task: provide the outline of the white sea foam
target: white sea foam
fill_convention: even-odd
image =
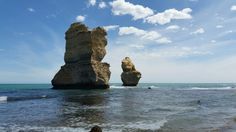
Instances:
[[[159,88],[159,87],[152,85],[148,87],[152,88]]]
[[[1,132],[10,131],[14,132],[23,131],[29,132],[34,131],[43,131],[58,132],[64,131],[67,132],[87,132],[90,130],[88,129],[80,128],[64,127],[42,127],[30,126],[26,126],[10,125],[12,126],[8,128],[2,127],[0,125],[0,130]]]
[[[41,97],[43,98],[47,98],[47,95],[42,95]]]
[[[131,132],[140,130],[149,131],[156,131],[161,128],[161,127],[165,125],[164,124],[168,122],[166,119],[162,119],[164,120],[150,121],[146,121],[132,122],[126,123],[126,122],[123,124],[109,124],[111,123],[105,124],[94,124],[91,126],[91,123],[89,126],[93,127],[92,126],[97,125],[102,127],[104,132],[111,132],[109,131],[116,132],[131,131],[133,131]]]
[[[111,107],[108,106],[85,106],[81,109],[107,109]]]
[[[139,86],[123,86],[115,85],[111,85],[110,88],[117,89],[124,89],[127,88],[125,89],[130,88],[137,88]],[[142,85],[142,88],[159,88],[159,87],[152,85],[150,86],[143,87]]]
[[[104,132],[111,132],[109,131],[116,132],[121,132],[125,130],[129,130],[133,131],[138,129],[143,130],[148,130],[155,131],[161,128],[167,121],[168,120],[162,120],[158,121],[151,121],[145,122],[147,121],[136,122],[132,122],[125,124],[109,124],[111,123],[105,124],[95,124],[97,123],[89,124],[82,124],[82,126],[80,127],[42,127],[30,126],[26,126],[10,125],[12,126],[8,128],[2,127],[0,125],[0,131],[42,131],[59,132],[63,131],[70,132],[88,132],[93,126],[97,125],[102,127]],[[86,127],[86,128],[83,127],[87,126]]]
[[[197,87],[192,87],[191,90],[229,90],[236,89],[236,88],[232,87],[213,87],[209,88]]]
[[[115,89],[124,89],[127,88],[125,89],[130,88],[138,88],[135,86],[121,86],[115,85],[111,85],[110,88]]]
[[[119,89],[124,88],[126,87],[122,86],[111,85],[110,88]]]
[[[6,102],[8,97],[6,96],[0,96],[0,102]]]
[[[146,130],[150,130],[155,131],[159,129],[163,126],[164,126],[164,124],[168,122],[166,119],[162,120],[153,122],[149,121],[150,122],[141,122],[131,123],[125,126],[124,127],[124,128],[135,129]]]

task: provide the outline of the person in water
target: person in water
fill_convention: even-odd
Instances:
[[[199,99],[197,102],[198,105],[201,105],[201,101]]]

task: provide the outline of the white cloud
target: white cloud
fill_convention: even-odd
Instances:
[[[227,30],[229,31],[225,31],[226,34],[230,33],[234,33],[233,32],[232,30]]]
[[[120,36],[127,35],[132,35],[140,37],[142,39],[147,40],[154,41],[158,43],[164,44],[167,43],[171,43],[171,42],[168,38],[162,37],[162,35],[156,31],[147,31],[140,29],[130,26],[132,27],[120,27],[119,30],[119,34]]]
[[[223,32],[222,32],[217,36],[219,37],[223,37],[232,33],[234,32],[231,30],[227,30]]]
[[[188,28],[184,27],[180,29],[184,31],[188,30]]]
[[[215,27],[219,29],[224,27],[221,25],[218,25]]]
[[[106,26],[103,26],[103,27],[106,31],[113,30],[117,29],[119,26],[120,25],[110,25]]]
[[[192,17],[190,13],[192,12],[192,9],[188,8],[186,8],[184,9],[180,11],[179,11],[175,9],[170,9],[163,11],[165,12],[158,13],[154,15],[150,16],[146,18],[145,19],[144,21],[148,23],[154,24],[158,24],[163,25],[171,22],[171,20],[178,19],[191,19]]]
[[[201,34],[206,33],[204,32],[206,31],[202,28],[200,28],[195,31],[190,34],[196,34],[194,35]]]
[[[169,39],[165,37],[163,37],[155,41],[158,43],[165,44],[171,43],[173,42]]]
[[[154,15],[154,10],[150,9],[149,7],[145,7],[142,5],[136,5],[132,3],[128,2],[127,2],[124,0],[115,0],[109,3],[111,5],[112,9],[112,13],[115,15],[131,15],[133,18],[133,20],[143,19],[144,21],[145,22],[153,24],[159,24],[163,25],[169,23],[174,19],[191,19],[192,17],[190,13],[192,12],[192,9],[188,8],[182,9],[184,10],[179,11],[175,9],[170,9],[163,11],[165,12],[158,13]]]
[[[96,4],[96,0],[88,0],[88,5],[91,6],[95,6]]]
[[[159,32],[153,31],[145,31],[145,35],[144,33],[143,36],[141,38],[149,40],[155,40],[161,37],[161,34],[157,33]]]
[[[166,30],[177,30],[181,28],[177,25],[171,25],[167,27]]]
[[[27,8],[27,10],[31,12],[35,12],[35,9],[31,8]]]
[[[120,27],[119,31],[119,35],[132,35],[139,36],[143,38],[146,38],[150,40],[153,40],[161,37],[161,36],[158,32],[154,31],[147,31],[140,29],[139,29],[135,27]]]
[[[98,7],[102,9],[107,7],[106,3],[103,1],[101,1],[98,6],[100,6]]]
[[[216,43],[216,40],[211,40],[211,43]]]
[[[209,55],[213,55],[213,53],[212,52],[207,50],[203,50],[199,48],[195,47],[188,47],[184,46],[182,47],[178,47],[174,46],[176,47],[169,47],[158,50],[154,50],[144,54],[147,54],[147,56],[157,57],[166,59],[169,58],[184,58],[194,56],[200,56]]]
[[[81,22],[85,21],[85,18],[87,17],[80,15],[79,14],[76,18],[76,21]]]
[[[115,0],[111,2],[110,3],[110,4],[112,8],[112,13],[115,15],[129,15],[133,16],[133,20],[135,20],[142,19],[146,17],[154,14],[153,10],[147,7],[145,7],[141,5],[135,5],[129,2],[127,2],[124,0]]]
[[[234,5],[231,7],[231,11],[236,11],[236,5]]]
[[[135,44],[137,45],[133,44],[129,46],[132,48],[141,49],[143,49],[145,47],[141,44]]]

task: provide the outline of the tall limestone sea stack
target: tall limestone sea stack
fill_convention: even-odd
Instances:
[[[101,62],[106,54],[105,46],[107,45],[106,32],[102,27],[98,27],[90,31],[84,24],[78,22],[72,24],[65,34],[66,44],[66,49],[64,57],[65,65],[62,66],[58,73],[53,77],[52,84],[54,89],[87,88],[109,88],[109,81],[111,73],[109,69],[110,65],[107,63]]]
[[[121,79],[123,83],[124,86],[136,86],[138,83],[141,77],[141,73],[140,72],[136,70],[134,65],[129,57],[124,57],[126,58],[122,60],[122,64],[121,66],[123,71],[121,75]]]

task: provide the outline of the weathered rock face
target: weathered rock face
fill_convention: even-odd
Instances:
[[[124,86],[136,86],[138,83],[141,77],[141,73],[140,72],[136,70],[134,65],[129,57],[124,57],[126,58],[122,60],[122,64],[121,66],[123,70],[122,74],[121,75],[121,79],[123,83]]]
[[[64,57],[65,64],[54,77],[52,81],[52,85],[56,88],[108,88],[109,86],[110,72],[109,67],[111,66],[107,63],[103,63],[101,62],[104,57],[106,53],[105,47],[107,44],[106,35],[107,35],[106,31],[102,28],[98,27],[89,32],[88,28],[84,24],[78,23],[73,23],[70,27],[65,33],[66,45],[66,49]]]

